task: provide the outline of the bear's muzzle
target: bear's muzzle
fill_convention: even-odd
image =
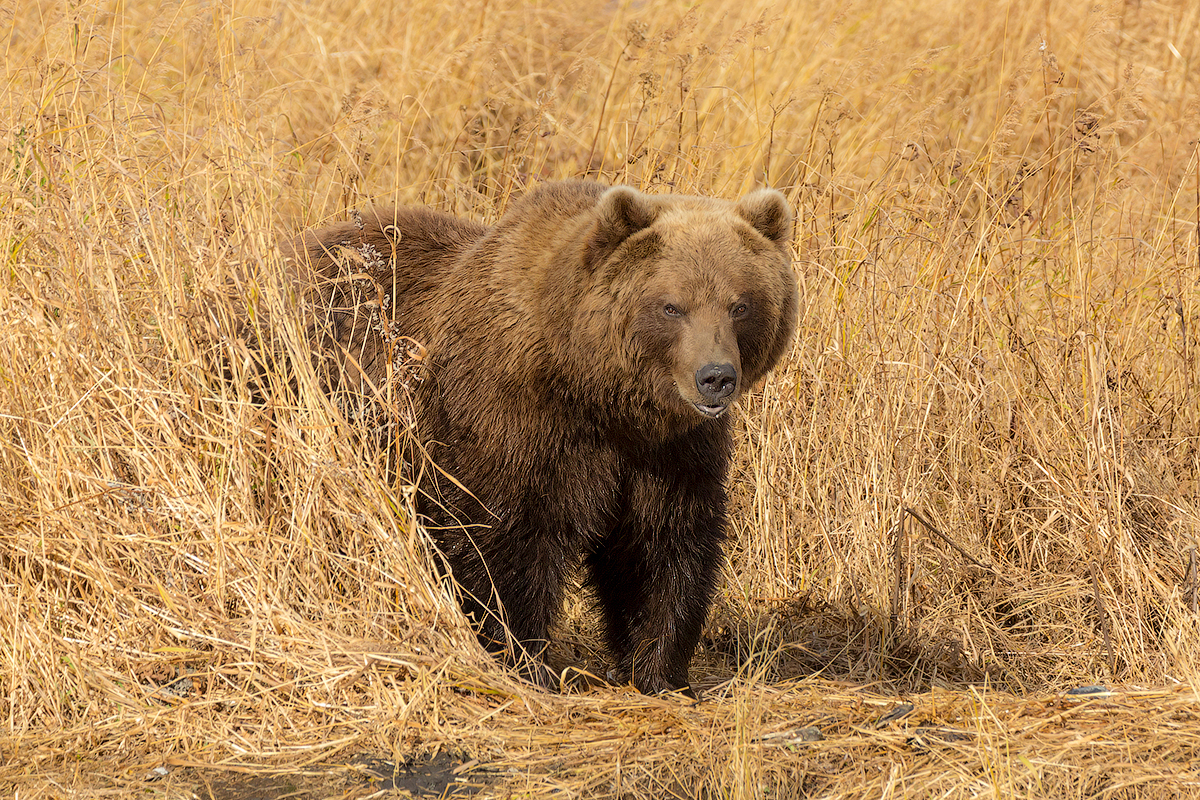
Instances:
[[[738,371],[732,363],[715,364],[710,362],[695,372],[695,383],[701,399],[693,404],[704,416],[716,418],[722,415],[734,400],[738,386]]]

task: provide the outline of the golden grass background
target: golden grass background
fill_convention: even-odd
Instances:
[[[1098,3],[812,2],[361,2],[355,1],[16,2],[1,7],[0,174],[0,792],[29,796],[222,796],[207,776],[336,768],[358,752],[396,759],[449,747],[478,762],[484,796],[739,797],[1180,797],[1200,795],[1200,483],[1200,163],[1200,8],[1189,2]],[[698,707],[609,689],[555,697],[526,687],[477,651],[410,517],[412,495],[301,372],[294,405],[258,407],[245,387],[245,348],[232,337],[235,306],[275,320],[292,355],[304,352],[293,297],[279,278],[278,238],[377,201],[427,204],[490,222],[536,181],[577,176],[731,198],[764,183],[784,190],[798,211],[795,246],[803,309],[793,353],[739,413],[731,560],[693,676],[708,695]],[[583,599],[572,600],[560,647],[568,662],[604,669]],[[1087,683],[1119,690],[1092,700],[1062,693]],[[879,721],[901,700],[916,706],[907,718]]]

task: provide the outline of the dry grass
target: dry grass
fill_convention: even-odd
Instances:
[[[484,796],[740,797],[1200,797],[1200,334],[1199,7],[1183,0],[1133,4],[912,2],[652,3],[382,2],[65,3],[24,0],[4,6],[0,244],[0,790],[20,797],[186,795],[208,779],[187,764],[298,774],[364,752],[391,759],[452,747],[486,766]],[[411,521],[411,492],[300,373],[294,406],[256,407],[246,389],[229,296],[280,322],[285,350],[303,350],[273,245],[279,235],[378,200],[425,203],[491,222],[533,181],[586,174],[645,188],[733,196],[760,182],[786,190],[799,212],[796,243],[804,312],[792,357],[743,408],[734,483],[736,545],[695,673],[708,696],[699,706],[609,689],[552,697],[521,684],[478,652]],[[578,601],[562,634],[564,656],[595,671],[603,665]],[[1102,682],[1117,694],[1066,696],[1065,689]],[[916,710],[892,722],[879,719],[904,700]]]

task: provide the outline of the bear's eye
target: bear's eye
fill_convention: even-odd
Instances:
[[[666,316],[671,317],[679,317],[683,315],[675,305],[669,303],[664,305],[663,311]]]
[[[746,316],[749,312],[748,304],[744,303],[740,303],[732,309],[731,316],[734,318],[741,318]]]

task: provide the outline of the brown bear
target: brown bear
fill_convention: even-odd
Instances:
[[[423,208],[380,209],[300,238],[291,248],[299,276],[314,289],[320,313],[314,334],[320,351],[335,364],[330,389],[371,395],[389,382],[398,340],[413,343],[423,352],[422,380],[413,383],[416,437],[435,465],[421,489],[419,510],[462,591],[463,605],[486,645],[529,656],[525,673],[545,687],[558,683],[540,660],[572,575],[578,570],[598,601],[618,678],[647,693],[689,689],[688,668],[719,579],[726,525],[725,481],[731,446],[729,407],[778,362],[791,342],[797,310],[797,287],[790,263],[791,210],[780,192],[758,189],[736,203],[700,197],[647,195],[627,187],[568,180],[540,185],[489,228]]]

